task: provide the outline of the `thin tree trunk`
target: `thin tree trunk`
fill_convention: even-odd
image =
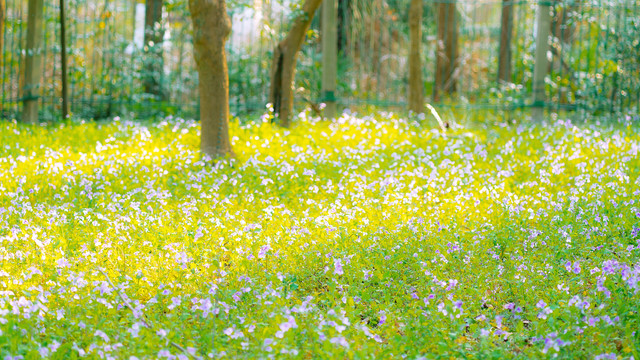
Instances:
[[[423,7],[422,0],[411,0],[409,16],[410,38],[409,71],[409,109],[415,113],[424,113],[424,108],[422,69],[421,54],[422,32],[421,25],[422,21]]]
[[[231,32],[231,23],[227,13],[225,0],[189,0],[189,8],[193,23],[194,54],[199,76],[200,107],[201,125],[201,150],[204,155],[214,158],[233,156],[230,142],[228,121],[229,115],[229,85],[227,64],[224,46]]]
[[[338,9],[336,0],[325,0],[322,6],[322,56],[322,96],[326,105],[324,112],[324,116],[329,119],[336,119],[337,111],[336,93],[337,87],[337,71],[338,67],[337,62],[338,54],[337,45],[338,41],[337,30],[337,21]]]
[[[3,64],[4,52],[4,35],[5,13],[6,9],[5,0],[0,0],[0,79],[4,80],[4,68]],[[0,100],[0,119],[3,115],[3,104]]]
[[[508,83],[512,82],[511,76],[512,62],[512,45],[511,45],[513,30],[513,0],[503,0],[501,19],[501,26],[499,58],[498,77],[498,81],[504,83]]]
[[[35,125],[39,123],[39,111],[40,97],[42,90],[43,55],[44,33],[44,0],[29,0],[27,21],[26,48],[24,62],[24,78],[23,93],[24,101],[22,119],[26,123]]]
[[[351,6],[351,0],[338,0],[338,46],[338,53],[346,54],[348,47],[348,30],[350,17],[352,9]]]
[[[61,52],[60,56],[61,64],[62,100],[62,116],[64,120],[69,116],[70,110],[67,71],[67,58],[66,35],[66,29],[65,0],[59,0],[60,14],[60,40]]]
[[[576,24],[575,13],[581,5],[581,0],[575,0],[572,4],[562,3],[560,9],[556,6],[552,7],[553,15],[551,23],[551,36],[559,41],[552,41],[552,50],[555,54],[553,61],[550,65],[550,70],[563,71],[563,60],[565,49],[570,49],[574,40],[576,29]]]
[[[0,67],[2,64],[3,59],[4,43],[4,33],[5,15],[6,9],[5,0],[0,0]]]
[[[144,93],[151,94],[160,100],[165,100],[166,96],[162,88],[161,80],[163,73],[163,58],[162,43],[164,36],[164,32],[161,27],[163,0],[146,0],[145,17],[144,47],[146,64],[145,69],[146,72],[143,79]]]
[[[574,0],[573,3],[563,3],[561,8],[555,13],[552,20],[551,31],[552,35],[564,44],[570,44],[573,40],[575,35],[576,25],[575,13],[581,5],[582,0]]]
[[[269,98],[274,108],[276,115],[279,119],[281,127],[290,127],[290,119],[293,108],[294,93],[293,89],[295,76],[295,70],[298,54],[315,13],[323,0],[305,0],[301,10],[301,14],[295,18],[292,26],[287,35],[275,48],[272,62],[271,81]]]
[[[550,48],[549,40],[551,19],[550,12],[550,6],[548,2],[541,2],[537,4],[536,33],[536,41],[534,67],[532,83],[532,100],[533,104],[532,118],[538,122],[542,122],[544,115],[544,110],[546,103],[545,79],[548,73],[550,63],[547,54]]]
[[[450,1],[436,3],[438,19],[437,24],[437,47],[436,66],[435,83],[433,95],[434,101],[440,101],[441,97],[441,93],[450,95],[456,91],[457,85],[457,80],[455,74],[458,64],[458,27],[456,15],[456,0],[448,0]]]

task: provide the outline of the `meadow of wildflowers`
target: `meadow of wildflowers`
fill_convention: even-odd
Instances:
[[[615,124],[575,124],[559,120],[542,125],[454,125],[447,134],[387,113],[369,117],[344,116],[334,123],[303,119],[293,130],[282,130],[266,122],[231,126],[235,160],[209,165],[198,154],[199,124],[174,118],[152,124],[118,120],[108,123],[64,124],[46,128],[0,123],[0,359],[73,358],[136,359],[245,358],[365,359],[514,358],[640,359],[640,128],[628,119]]]

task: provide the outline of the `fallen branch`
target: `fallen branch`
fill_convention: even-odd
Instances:
[[[450,127],[448,122],[444,122],[439,115],[436,110],[431,104],[427,103],[426,106],[427,107],[438,122],[444,134],[445,133],[446,135],[446,130]]]

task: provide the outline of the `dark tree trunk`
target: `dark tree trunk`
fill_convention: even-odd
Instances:
[[[225,0],[189,0],[189,8],[193,23],[194,56],[196,61],[199,77],[201,132],[201,152],[213,159],[233,155],[230,143],[228,122],[229,114],[229,88],[228,71],[225,50],[225,44],[231,32],[231,24],[227,14]]]
[[[553,6],[553,17],[551,23],[551,36],[558,41],[552,41],[552,48],[553,60],[550,64],[549,72],[553,69],[560,71],[567,70],[564,61],[565,51],[569,50],[573,44],[577,25],[576,13],[581,5],[582,0],[575,0],[572,4],[565,3],[561,3],[561,7]]]
[[[422,40],[422,30],[421,30],[423,7],[422,0],[411,0],[409,13],[410,41],[409,68],[409,109],[415,113],[424,113],[424,105],[423,90],[424,86],[422,78],[421,46]]]
[[[349,23],[351,16],[351,0],[338,0],[338,20],[337,18],[338,26],[338,54],[345,54],[348,46],[348,37]]]
[[[3,53],[4,49],[3,44],[4,46],[3,40],[4,42],[4,33],[5,13],[6,11],[5,0],[0,0],[0,65],[2,65]]]
[[[437,29],[437,46],[435,84],[433,94],[434,101],[439,102],[442,94],[450,95],[456,92],[457,84],[457,78],[458,56],[459,52],[458,45],[458,27],[456,13],[456,0],[436,3],[438,20]]]
[[[512,66],[512,45],[513,23],[513,0],[503,0],[501,19],[501,26],[500,41],[499,56],[498,81],[502,83],[508,83],[512,82],[511,76]]]
[[[143,76],[143,80],[144,92],[152,95],[159,100],[166,100],[167,97],[162,86],[163,68],[163,54],[162,43],[164,36],[164,31],[161,24],[162,20],[162,12],[163,0],[146,0],[145,17],[144,50],[145,72]]]
[[[573,42],[575,35],[577,21],[575,15],[581,5],[582,0],[575,0],[572,4],[563,3],[561,8],[555,8],[554,15],[551,26],[551,35],[556,38],[563,44],[570,44]]]
[[[295,18],[292,26],[287,35],[275,48],[272,62],[271,81],[269,98],[281,126],[286,127],[290,126],[291,114],[293,110],[295,70],[298,54],[315,13],[323,0],[305,0],[300,15]]]

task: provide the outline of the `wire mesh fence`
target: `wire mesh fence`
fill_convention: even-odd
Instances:
[[[547,2],[491,0],[424,0],[422,61],[425,93],[429,102],[449,108],[510,110],[540,105],[548,109],[579,110],[586,114],[602,112],[637,111],[640,104],[640,0],[568,0]],[[152,29],[154,42],[145,37],[146,3],[135,0],[68,0],[66,10],[69,93],[72,114],[77,117],[99,119],[118,115],[141,117],[175,114],[197,118],[198,103],[197,74],[192,55],[190,19],[186,0],[164,0],[157,26]],[[407,102],[409,41],[408,16],[410,0],[338,0],[338,103],[348,107],[367,105],[403,108]],[[285,35],[293,7],[289,0],[246,0],[230,4],[229,9],[233,24],[232,35],[227,45],[229,69],[231,112],[239,115],[264,110],[267,101],[271,58],[275,44]],[[25,100],[24,58],[26,54],[27,0],[6,0],[0,64],[2,83],[0,89],[1,118],[21,119],[21,103]],[[40,119],[45,121],[61,119],[61,79],[59,9],[57,2],[46,0],[44,7],[43,75],[38,95]],[[315,17],[298,60],[296,83],[297,106],[304,106],[306,102],[321,102],[322,65],[320,11]],[[547,74],[545,80],[546,102],[534,105],[531,98],[537,29],[536,16],[540,4],[552,5]],[[451,61],[450,75],[442,86],[451,87],[435,100],[439,57]],[[439,25],[456,40],[445,47]]]

